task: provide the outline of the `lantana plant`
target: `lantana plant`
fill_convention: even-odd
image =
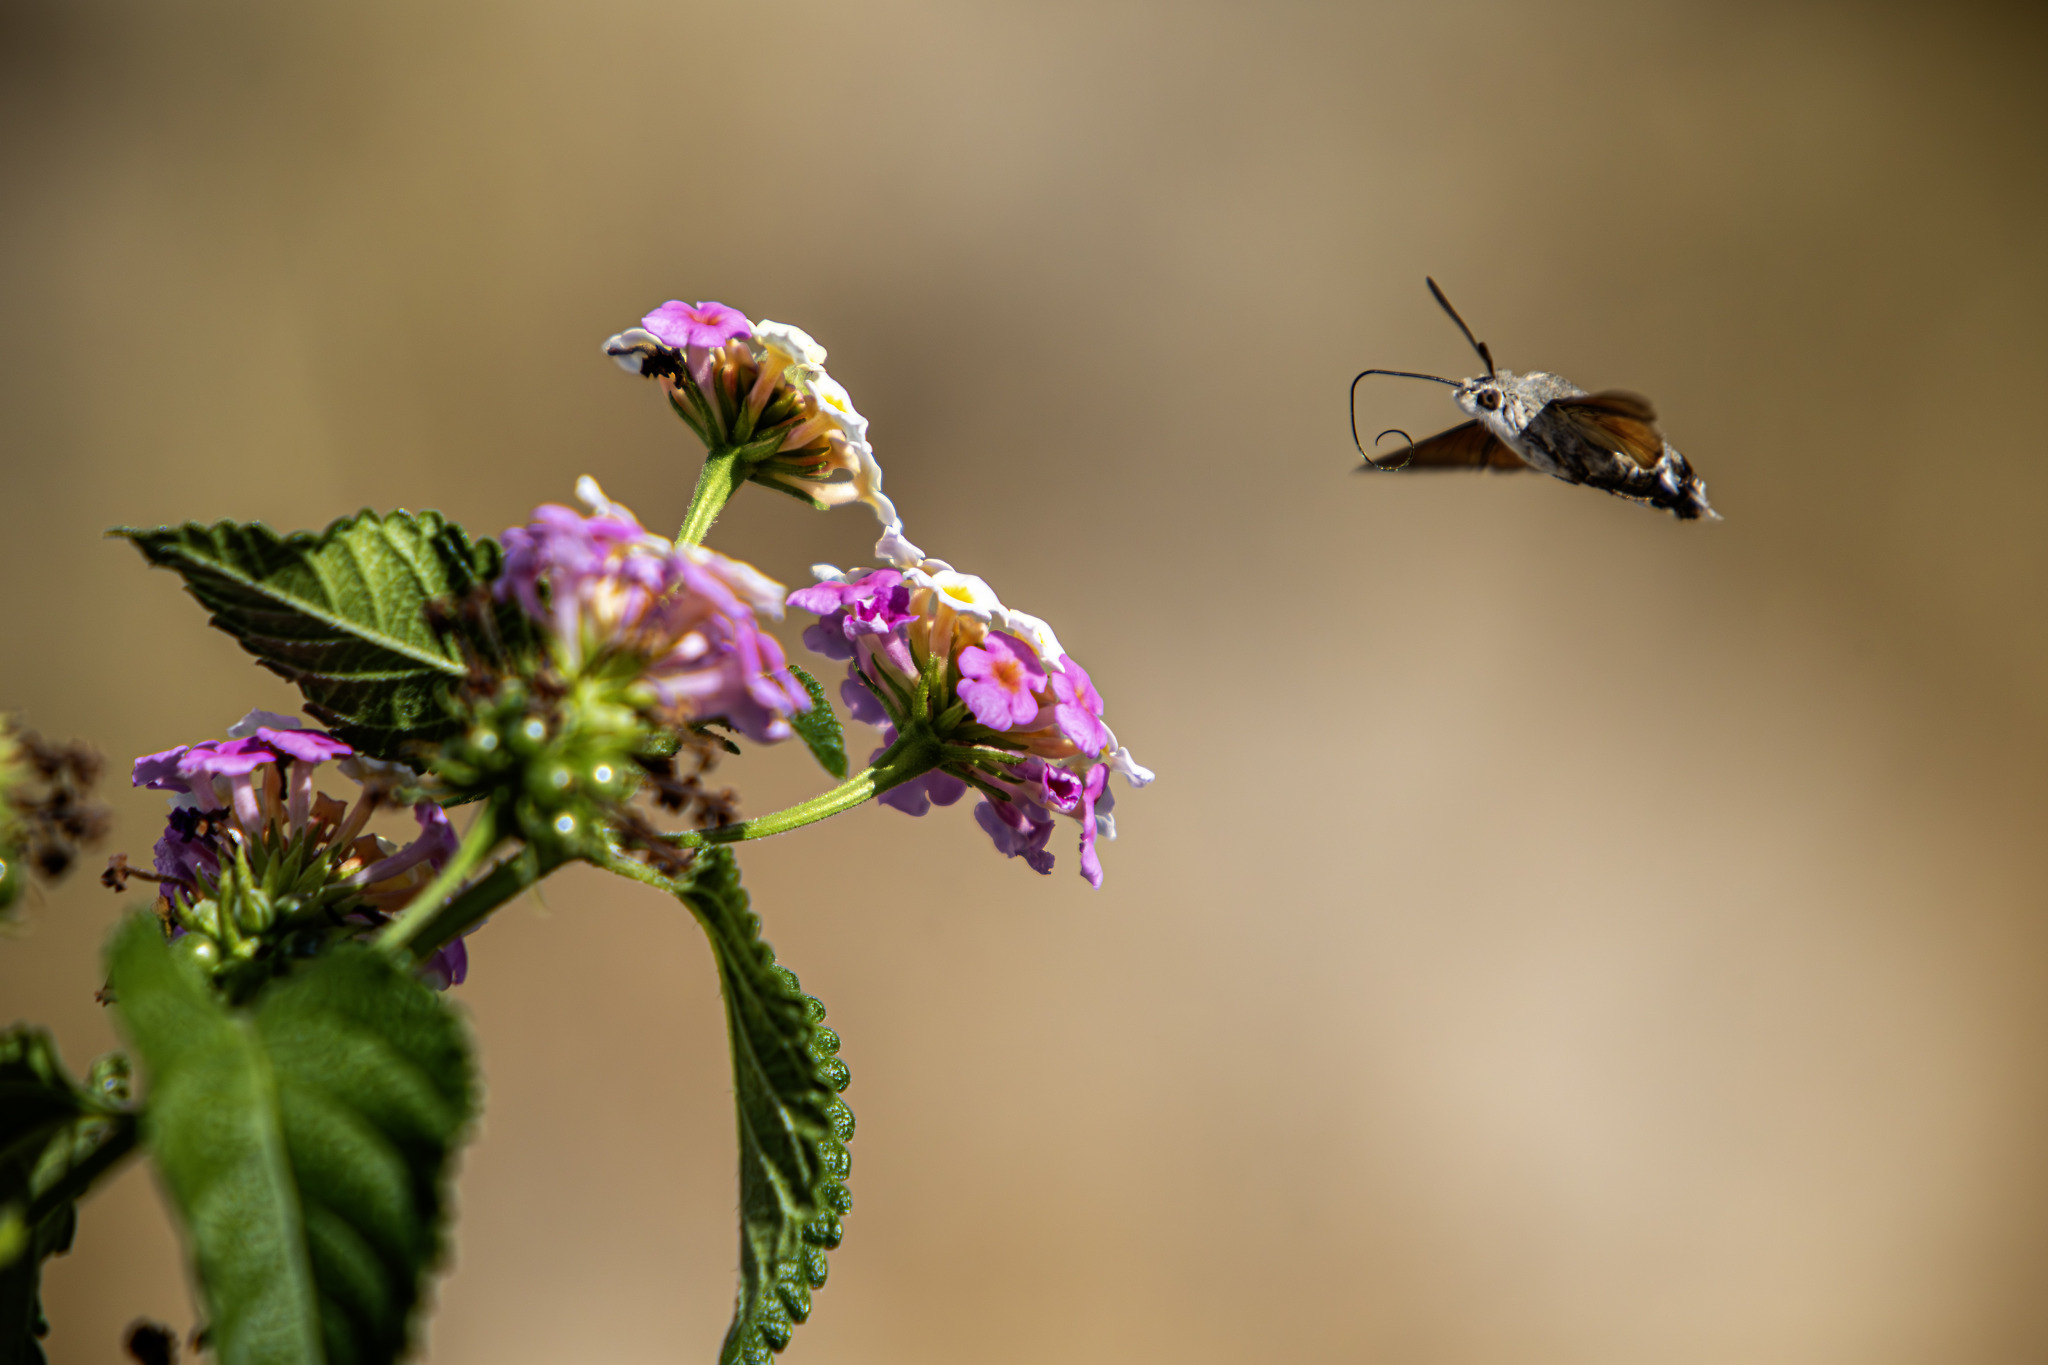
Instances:
[[[673,898],[708,934],[726,998],[739,1136],[738,1302],[717,1359],[759,1365],[787,1346],[844,1235],[854,1118],[841,1096],[851,1078],[822,1006],[774,956],[740,881],[736,845],[796,830],[875,800],[915,817],[975,794],[974,819],[1000,853],[1047,874],[1062,828],[1090,885],[1102,885],[1101,842],[1114,837],[1112,777],[1138,788],[1153,779],[1111,732],[1097,684],[1045,622],[912,543],[883,485],[867,425],[810,335],[715,302],[668,302],[603,345],[617,364],[653,382],[706,450],[693,499],[674,540],[652,532],[587,474],[574,481],[579,507],[547,502],[493,542],[430,512],[360,513],[311,534],[229,522],[117,530],[153,565],[174,570],[219,628],[304,695],[303,717],[253,711],[211,736],[174,736],[130,765],[131,782],[168,800],[147,866],[115,853],[102,881],[139,899],[110,938],[101,993],[132,1048],[70,1077],[46,1031],[20,1024],[0,1038],[0,1365],[43,1359],[39,1270],[72,1243],[80,1200],[131,1158],[153,1161],[190,1256],[204,1348],[231,1365],[393,1361],[418,1343],[424,1288],[445,1253],[453,1157],[475,1126],[479,1086],[460,990],[471,969],[467,938],[508,902],[569,862],[589,863]],[[98,768],[90,750],[52,746],[12,724],[0,730],[0,912],[17,902],[29,879],[60,876],[108,822],[84,795]],[[750,481],[824,509],[865,503],[882,524],[871,568],[818,567],[796,592],[703,543],[726,503]],[[706,778],[731,754],[796,738],[834,783],[790,808],[755,816]],[[829,693],[767,629],[791,606],[806,614],[805,647],[846,670],[837,692],[850,717],[881,731],[867,766],[852,774]]]

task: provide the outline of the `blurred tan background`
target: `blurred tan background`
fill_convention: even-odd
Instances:
[[[2044,631],[2044,27],[2022,6],[1499,4],[144,4],[0,0],[0,703],[125,761],[294,700],[103,527],[226,516],[311,528],[362,505],[432,507],[493,534],[589,471],[657,527],[680,519],[698,453],[653,391],[605,363],[597,343],[667,297],[714,298],[813,330],[865,412],[913,538],[1057,625],[1158,785],[1122,800],[1104,891],[997,859],[963,807],[918,822],[872,807],[744,859],[771,937],[844,1034],[859,1122],[849,1236],[791,1361],[2023,1362],[2048,1355],[2048,631]],[[712,963],[679,910],[627,885],[567,874],[473,939],[472,1010],[490,1087],[427,1358],[457,1363],[710,1360],[730,1308],[735,1234],[729,1077]],[[1505,365],[1650,393],[1728,521],[1695,527],[1544,478],[1355,478],[1343,389],[1367,365],[1469,374],[1473,358],[1422,289],[1438,277]],[[48,1276],[56,1361],[110,1362],[132,1316],[193,1322],[174,1236],[139,1169],[86,1208],[78,1250]],[[119,907],[86,873],[32,909],[30,933],[0,946],[0,1014],[51,1021],[74,1067],[115,1041],[93,999],[97,947]],[[794,584],[813,560],[855,561],[876,533],[864,511],[820,515],[749,490],[713,540]],[[1428,431],[1456,416],[1434,387],[1373,380],[1360,424]],[[802,754],[774,751],[724,769],[760,813],[820,784]],[[120,790],[115,848],[146,854],[161,803]]]

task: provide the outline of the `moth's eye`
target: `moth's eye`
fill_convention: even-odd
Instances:
[[[1500,396],[1496,391],[1486,390],[1479,393],[1476,400],[1480,406],[1488,410],[1493,410],[1498,408],[1500,404]]]

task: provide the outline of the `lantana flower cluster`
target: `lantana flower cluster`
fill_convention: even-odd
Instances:
[[[1115,772],[1136,788],[1154,780],[1105,725],[1103,701],[1086,669],[1064,650],[1049,624],[1003,604],[985,581],[934,558],[853,573],[816,565],[817,585],[790,594],[790,603],[821,618],[804,632],[806,645],[827,657],[850,662],[841,693],[856,718],[884,729],[884,754],[904,735],[919,731],[939,746],[938,767],[882,793],[881,801],[914,816],[958,801],[971,787],[981,794],[975,817],[999,851],[1047,874],[1055,862],[1047,845],[1061,817],[1079,823],[1080,872],[1093,887],[1103,880],[1096,840],[1116,837],[1108,779]]]
[[[161,888],[157,909],[177,937],[193,936],[189,951],[215,970],[342,936],[363,936],[405,908],[451,857],[458,842],[442,807],[429,799],[411,803],[419,834],[404,846],[367,830],[373,814],[418,786],[418,775],[401,766],[362,758],[344,741],[285,716],[254,710],[228,729],[228,739],[185,745],[134,760],[132,785],[171,793],[172,812],[154,851],[155,877]],[[421,976],[440,989],[465,979],[467,949],[458,937],[422,965]],[[361,787],[351,804],[315,788],[320,766],[338,760],[338,771]],[[117,859],[116,875],[134,875]]]
[[[801,328],[769,320],[751,321],[734,308],[712,300],[691,304],[676,299],[645,315],[640,326],[607,339],[605,350],[623,369],[658,381],[674,409],[713,453],[736,453],[745,465],[744,477],[825,508],[861,501],[871,507],[885,528],[880,553],[887,557],[916,549],[903,539],[901,517],[882,489],[882,471],[868,438],[868,420],[857,411],[846,389],[825,370],[826,349]]]
[[[530,524],[505,532],[506,564],[494,590],[501,600],[514,601],[544,628],[559,666],[567,676],[610,675],[626,681],[658,720],[673,726],[715,718],[756,741],[773,742],[793,734],[787,717],[810,707],[810,696],[790,674],[779,643],[760,629],[756,615],[782,618],[784,587],[744,563],[698,546],[679,545],[647,532],[630,509],[607,498],[595,480],[585,476],[578,484],[579,498],[591,509],[587,515],[556,503],[538,507]]]

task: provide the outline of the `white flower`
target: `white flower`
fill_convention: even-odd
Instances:
[[[764,319],[754,324],[754,336],[765,346],[780,353],[788,365],[821,366],[827,358],[827,350],[806,332],[794,326]]]
[[[892,515],[888,518],[884,534],[875,545],[875,554],[877,558],[899,568],[906,568],[922,562],[925,557],[923,551],[904,537],[901,519]],[[893,515],[894,509],[892,503],[888,509]]]
[[[1051,627],[1043,620],[1027,613],[1005,608],[996,613],[993,623],[996,628],[1022,639],[1031,646],[1045,665],[1057,668],[1066,655]]]
[[[1108,760],[1113,772],[1120,773],[1133,788],[1142,788],[1155,780],[1155,772],[1136,763],[1127,747],[1118,746]]]
[[[253,737],[259,728],[267,728],[275,730],[298,730],[306,728],[304,722],[296,718],[260,710],[253,710],[240,720],[229,726],[226,733],[229,739],[245,739]]]
[[[958,614],[983,623],[988,623],[1004,610],[1002,603],[986,582],[977,576],[959,573],[943,561],[925,560],[922,567],[905,569],[905,577],[915,586],[932,591],[936,600]]]
[[[869,421],[854,408],[848,390],[817,365],[801,365],[790,369],[790,377],[798,389],[812,397],[817,404],[819,415],[840,429],[850,443],[865,446]]]

